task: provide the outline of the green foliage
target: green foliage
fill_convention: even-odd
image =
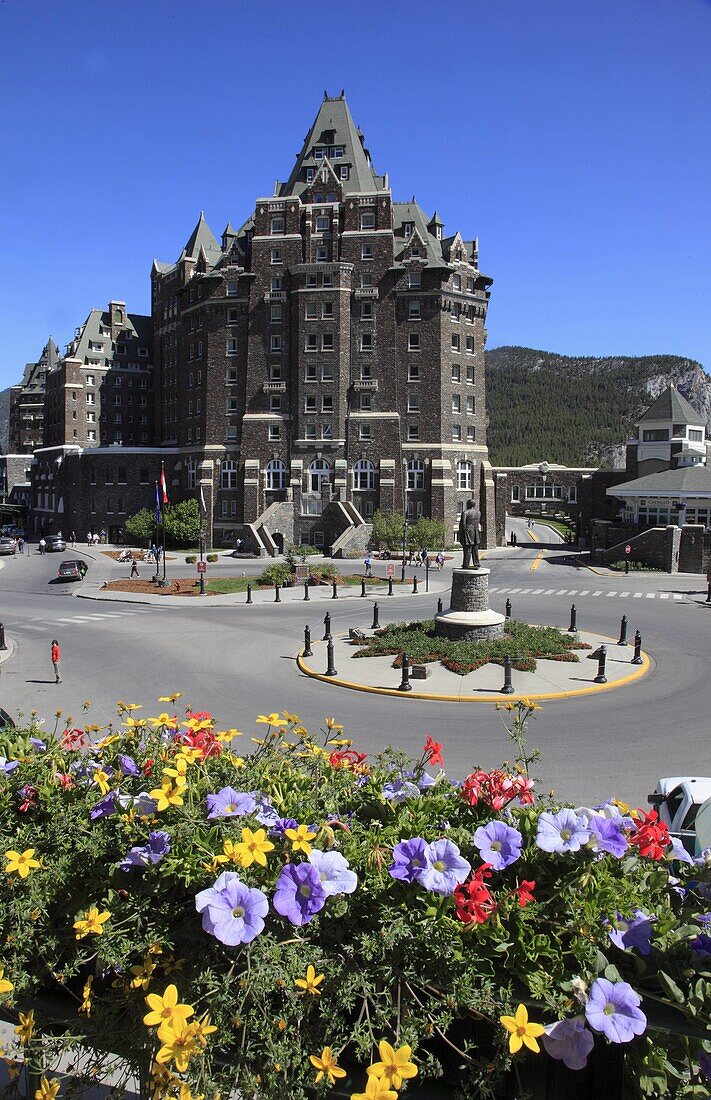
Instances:
[[[502,347],[486,352],[486,387],[489,422],[487,436],[491,460],[495,465],[519,465],[546,460],[571,466],[609,465],[611,449],[622,446],[633,432],[635,422],[651,402],[646,386],[648,379],[662,376],[670,383],[689,371],[703,372],[700,365],[691,360],[669,355],[641,357],[575,358],[523,347]],[[686,398],[694,405],[694,394],[683,387]]]
[[[196,544],[200,535],[200,519],[197,499],[191,498],[174,504],[165,505],[164,514],[166,541],[169,545],[178,546],[191,546]]]
[[[211,563],[217,562],[218,560],[218,555],[216,554],[207,554],[206,556],[206,560]]]
[[[392,552],[402,547],[403,531],[403,525],[404,521],[402,513],[397,513],[378,509],[373,516],[371,542],[374,548],[385,548]]]
[[[197,555],[193,554],[192,554],[185,556],[185,560],[187,564],[194,564],[197,560]]]
[[[257,584],[264,586],[285,585],[290,576],[291,572],[289,564],[274,563],[267,566],[257,578]]]
[[[630,560],[627,562],[624,560],[617,560],[606,567],[614,571],[626,573],[626,564],[629,572],[645,572],[650,571],[661,572],[665,571],[658,566],[653,565],[637,560]]]
[[[288,547],[285,556],[285,560],[293,573],[297,564],[303,564],[308,556],[319,556],[323,552],[320,548],[307,544],[300,545],[292,545]]]
[[[147,541],[152,542],[155,538],[155,514],[147,508],[143,508],[138,512],[126,519],[124,526],[125,531],[130,537],[135,542]]]
[[[554,627],[537,627],[510,619],[506,625],[506,632],[502,637],[478,642],[456,641],[438,637],[435,633],[433,620],[389,624],[363,643],[353,643],[360,647],[356,657],[396,655],[394,666],[399,667],[402,652],[418,663],[440,661],[450,671],[464,675],[488,663],[502,664],[506,656],[513,657],[513,668],[522,671],[536,671],[536,658],[572,662],[578,661],[575,650],[587,650],[591,648],[587,643],[580,642],[575,636],[561,631]]]
[[[409,547],[437,551],[445,544],[445,524],[441,521],[425,517],[421,517],[409,527]]]

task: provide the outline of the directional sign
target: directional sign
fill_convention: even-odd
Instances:
[[[197,561],[197,574],[205,574],[207,570],[207,563],[204,561]]]
[[[631,552],[631,545],[629,544],[628,543],[625,547],[625,554],[630,554]]]
[[[386,576],[389,578],[393,577],[395,572],[395,567],[394,563],[388,563],[386,566]]]
[[[297,564],[295,568],[295,574],[296,580],[302,582],[307,580],[309,575],[309,567],[305,564]]]

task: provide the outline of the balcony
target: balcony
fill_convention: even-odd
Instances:
[[[353,386],[354,390],[358,392],[367,391],[374,392],[378,390],[378,381],[375,379],[367,378],[363,378],[354,381]]]
[[[271,394],[276,393],[286,393],[286,381],[265,381],[262,387],[263,392]]]
[[[280,291],[269,291],[264,294],[264,301],[267,303],[286,302],[286,291],[282,290]]]
[[[378,299],[378,287],[361,287],[354,290],[355,299]]]

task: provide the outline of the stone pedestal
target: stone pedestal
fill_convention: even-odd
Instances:
[[[504,633],[505,616],[489,609],[488,577],[490,572],[488,568],[481,567],[477,569],[454,569],[453,574],[450,608],[435,616],[435,631],[437,635],[457,641],[477,641],[499,637]]]

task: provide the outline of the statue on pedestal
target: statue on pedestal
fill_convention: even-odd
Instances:
[[[470,498],[466,503],[466,507],[460,517],[458,537],[463,549],[463,569],[480,569],[478,550],[480,543],[480,526],[481,514],[474,501]]]

